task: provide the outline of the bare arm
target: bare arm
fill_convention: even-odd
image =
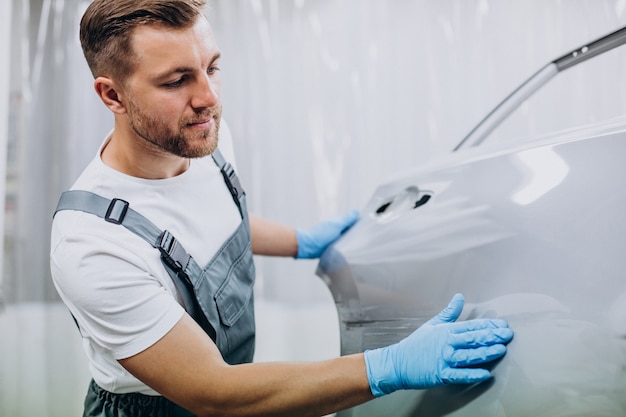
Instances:
[[[154,345],[139,354],[119,361],[122,366],[139,379],[172,401],[200,416],[321,416],[365,402],[373,398],[369,387],[363,355],[357,354],[321,362],[301,363],[262,363],[231,366],[224,362],[215,344],[186,313],[173,329]]]
[[[298,249],[298,244],[295,229],[282,224],[265,219],[254,215],[250,215],[250,223],[253,253],[258,255],[296,257]]]

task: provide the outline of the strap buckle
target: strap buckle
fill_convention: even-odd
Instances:
[[[222,172],[226,182],[228,188],[234,198],[238,200],[241,195],[245,194],[242,187],[238,177],[234,169],[230,163],[226,162],[222,168]]]
[[[191,283],[190,279],[185,272],[185,270],[191,258],[191,257],[182,246],[170,232],[165,229],[158,238],[157,247],[161,253],[161,256],[165,263],[176,273],[183,276],[187,282]]]
[[[122,223],[127,212],[129,205],[127,201],[121,199],[115,198],[111,200],[105,215],[104,218],[107,222],[113,223],[118,225]]]

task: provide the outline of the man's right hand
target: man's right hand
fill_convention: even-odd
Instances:
[[[457,293],[443,311],[398,343],[390,346],[365,352],[365,360],[370,387],[374,396],[379,396],[403,389],[424,389],[452,383],[472,384],[487,380],[491,375],[487,369],[476,368],[475,365],[492,361],[501,357],[506,353],[506,345],[513,337],[513,332],[503,320],[480,319],[456,322],[463,309],[464,297]]]

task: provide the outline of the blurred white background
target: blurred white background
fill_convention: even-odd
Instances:
[[[253,212],[303,228],[361,205],[384,178],[449,152],[487,112],[519,84],[553,58],[626,24],[626,0],[239,0],[211,0],[208,12],[222,55],[224,115],[234,135],[239,170]],[[79,415],[88,377],[77,331],[70,317],[59,301],[49,278],[48,261],[50,219],[60,192],[70,186],[111,128],[112,118],[93,93],[91,78],[78,44],[78,23],[88,0],[2,0],[0,7],[0,195],[7,209],[0,215],[3,230],[0,297],[0,417]],[[314,274],[316,262],[257,258],[258,360],[318,360],[339,354],[338,326],[332,298],[323,283]],[[594,86],[598,73],[573,72],[568,83],[549,92],[563,98],[564,107],[547,108],[526,106],[506,129],[508,135],[526,136],[544,129],[558,129],[574,119],[582,123],[626,113],[625,62],[616,61],[604,66],[600,74],[609,87],[597,90],[591,106],[579,98]]]

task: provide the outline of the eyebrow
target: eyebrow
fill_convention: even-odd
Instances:
[[[174,74],[184,74],[193,73],[195,70],[191,67],[177,67],[175,68],[169,69],[155,76],[155,79],[161,80],[166,78]],[[210,62],[209,65],[211,65],[221,58],[221,52],[215,53]]]

